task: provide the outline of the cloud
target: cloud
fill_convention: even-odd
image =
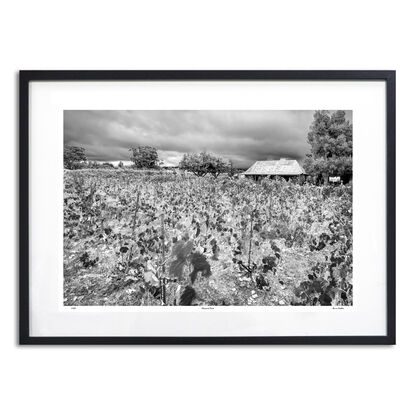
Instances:
[[[162,160],[168,165],[176,165],[185,152],[198,152],[205,150],[232,160],[237,167],[247,167],[257,160],[275,159],[286,157],[301,160],[309,150],[307,135],[314,111],[242,111],[238,110],[232,111],[175,111],[170,110],[152,111],[115,111],[65,110],[64,115],[64,145],[84,146],[88,159],[100,161],[129,160],[128,148],[147,145],[156,147]],[[351,118],[351,111],[346,115]]]

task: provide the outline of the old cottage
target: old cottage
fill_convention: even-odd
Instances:
[[[256,181],[266,177],[274,179],[278,176],[285,178],[287,180],[294,177],[305,177],[305,172],[301,165],[296,160],[292,160],[283,158],[279,160],[256,161],[244,174],[247,177],[253,178]]]

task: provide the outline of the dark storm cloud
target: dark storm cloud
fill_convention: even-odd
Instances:
[[[64,141],[66,145],[74,145],[84,147],[89,160],[105,161],[128,160],[129,156],[128,149],[141,145],[149,145],[157,148],[161,159],[167,164],[177,165],[184,152],[198,152],[205,150],[232,160],[238,167],[247,167],[257,160],[276,159],[283,157],[302,159],[309,150],[309,146],[306,141],[308,129],[312,120],[314,111],[227,111],[94,111],[66,110],[64,114]],[[348,112],[348,118],[352,113]]]

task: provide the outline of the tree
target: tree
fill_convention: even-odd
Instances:
[[[101,168],[114,168],[114,165],[113,164],[108,162],[104,162],[103,164],[102,162]]]
[[[130,159],[134,164],[135,168],[147,168],[149,169],[158,167],[158,154],[156,148],[149,146],[140,146],[136,148],[130,148],[129,150],[131,153]]]
[[[99,168],[99,165],[97,161],[88,161],[87,166],[86,164],[86,168],[91,169],[95,169]]]
[[[226,172],[228,167],[225,161],[206,152],[186,154],[183,157],[183,158],[179,164],[179,167],[184,170],[190,171],[196,175],[202,177],[208,174],[210,174],[216,178],[221,173]]]
[[[332,113],[328,111],[316,111],[308,135],[308,142],[311,147],[311,154],[308,154],[304,162],[304,167],[307,173],[323,178],[326,184],[328,181],[328,176],[334,176],[352,177],[352,125],[345,117],[345,111],[336,111]]]
[[[85,154],[85,149],[81,147],[65,145],[64,148],[64,168],[69,169],[76,169],[81,167],[81,163],[86,162],[87,158]]]

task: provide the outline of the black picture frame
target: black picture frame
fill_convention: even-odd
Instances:
[[[396,124],[396,71],[385,70],[264,71],[260,70],[248,71],[152,71],[96,70],[80,71],[74,70],[66,71],[33,71],[25,70],[20,72],[19,83],[19,118],[20,122],[19,179],[19,255],[20,262],[19,277],[19,345],[53,345],[136,345],[143,344],[166,345],[170,344],[207,345],[235,344],[242,345],[254,344],[319,345],[391,345],[396,343],[396,277],[395,273],[396,261],[396,210],[395,206],[396,202],[396,140],[395,136]],[[319,336],[237,337],[38,337],[30,336],[29,282],[29,112],[29,83],[38,81],[194,81],[384,81],[386,85],[386,201],[386,277],[387,299],[386,310],[387,332],[385,336]]]

